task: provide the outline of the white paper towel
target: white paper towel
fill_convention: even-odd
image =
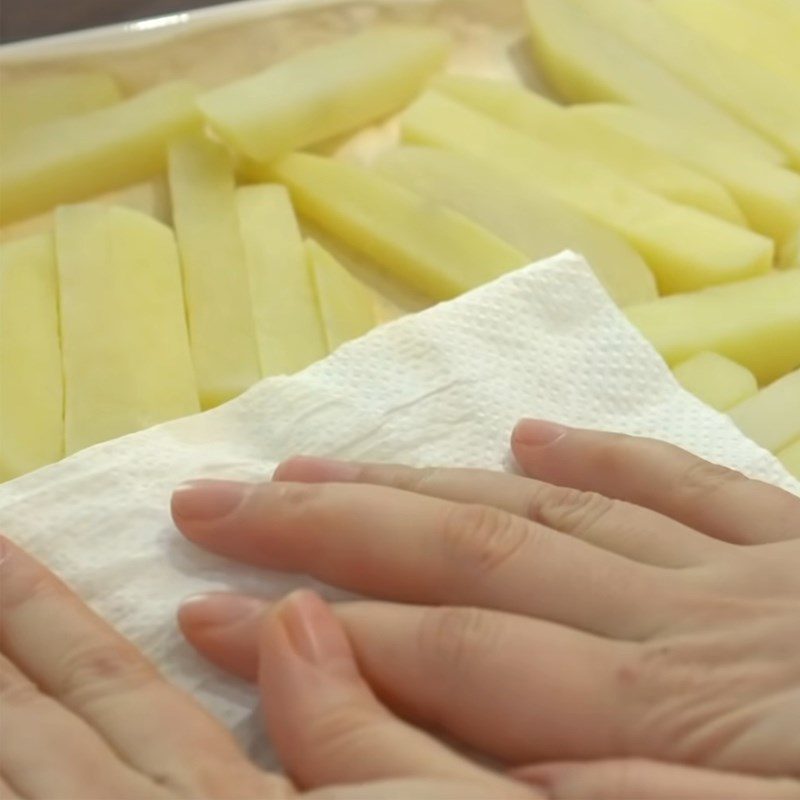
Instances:
[[[741,435],[731,422],[680,389],[659,357],[618,312],[581,258],[566,252],[510,275],[452,302],[384,326],[296,376],[266,380],[223,407],[91,448],[59,463],[0,486],[0,529],[47,563],[160,666],[168,676],[191,691],[234,730],[251,753],[261,740],[252,690],[205,664],[183,641],[174,622],[179,600],[194,593],[231,587],[276,596],[307,580],[264,573],[206,554],[185,542],[175,531],[168,512],[170,491],[182,480],[199,477],[266,478],[280,460],[299,453],[424,465],[454,465],[500,469],[509,467],[508,435],[521,416],[546,418],[570,424],[663,438],[709,459],[800,493],[800,486],[772,456]]]

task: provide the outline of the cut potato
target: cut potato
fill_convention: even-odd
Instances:
[[[121,92],[113,77],[107,73],[92,71],[75,71],[56,74],[49,74],[24,79],[4,81],[0,95],[0,141],[8,142],[11,137],[16,136],[31,127],[65,117],[84,113],[108,106],[121,100]]]
[[[240,187],[236,195],[240,227],[244,244],[260,363],[261,376],[268,376],[293,373],[326,356],[328,351],[305,249],[287,190],[278,184]]]
[[[324,326],[328,350],[332,352],[345,342],[358,338],[374,328],[377,323],[375,308],[370,292],[325,250],[316,241],[308,239],[305,244],[305,250],[314,280],[319,307]]]
[[[58,316],[57,277],[52,234],[42,234],[3,245],[0,251],[0,483],[60,459],[63,454],[63,385]]]
[[[642,258],[622,237],[551,196],[538,191],[514,174],[497,169],[477,159],[450,151],[419,147],[401,147],[388,153],[377,162],[377,169],[401,185],[436,203],[447,206],[469,218],[521,251],[533,262],[555,254],[567,248],[584,255],[613,299],[622,306],[654,299],[657,295],[655,279]]]
[[[0,179],[3,189],[0,199],[0,219],[3,223],[44,211],[60,203],[75,201],[141,181],[157,173],[164,167],[168,141],[198,126],[200,118],[195,106],[195,90],[184,81],[166,84],[104,109],[40,126],[0,152]]]
[[[800,87],[800,50],[797,37],[800,31],[794,34],[780,23],[764,0],[756,0],[761,5],[737,0],[656,0],[658,7],[698,33],[711,39],[772,72],[775,78],[786,80]]]
[[[659,64],[565,0],[526,0],[535,58],[547,78],[564,98],[573,102],[613,101],[642,107],[670,118],[676,118],[691,126],[700,134],[713,137],[716,141],[736,143],[751,149],[756,156],[777,163],[788,163],[787,154],[716,105],[693,91]]]
[[[778,452],[800,436],[800,369],[784,376],[762,389],[759,393],[737,405],[728,412],[734,422],[746,435],[771,452]]]
[[[738,363],[716,353],[704,351],[676,366],[673,371],[678,382],[688,391],[710,406],[720,411],[725,411],[758,392],[758,384],[753,373]]]
[[[773,239],[777,246],[777,262],[779,266],[789,266],[800,260],[800,176],[791,170],[779,167],[754,158],[740,148],[722,145],[685,127],[677,120],[667,120],[634,107],[611,104],[588,104],[572,106],[568,112],[583,122],[588,121],[622,133],[638,141],[658,147],[711,176],[727,187],[739,204],[753,229]]]
[[[775,79],[772,74],[753,63],[746,63],[738,55],[691,30],[660,10],[649,0],[568,0],[583,9],[648,56],[659,62],[688,85],[784,150],[793,166],[800,167],[800,87]]]
[[[328,139],[390,114],[408,103],[421,89],[431,74],[442,66],[449,52],[449,39],[445,33],[437,29],[397,25],[373,28],[355,36],[302,52],[259,73],[207,93],[200,98],[200,106],[214,128],[241,153],[258,162],[268,162],[293,150]]]
[[[679,364],[699,352],[709,350],[725,356],[750,369],[762,385],[774,380],[800,365],[800,270],[786,270],[746,281],[711,288],[699,292],[672,296],[626,309],[626,314],[671,365]]]
[[[506,82],[463,76],[444,76],[436,81],[435,88],[467,105],[491,116],[499,121],[566,152],[585,157],[602,164],[643,187],[668,199],[694,207],[739,225],[746,225],[743,214],[726,190],[718,183],[650,145],[634,141],[612,129],[577,120],[563,107],[521,86]]]
[[[800,479],[800,438],[787,447],[778,452],[777,456],[790,474]]]
[[[362,167],[309,154],[293,154],[278,161],[273,167],[274,175],[290,189],[294,203],[300,212],[353,248],[367,255],[387,271],[434,299],[449,299],[528,263],[525,255],[458,213],[424,198]]]
[[[141,213],[123,208],[89,204],[59,208],[56,217],[56,237],[65,395],[65,450],[68,455],[88,446],[174,418],[198,412],[199,406],[187,335],[178,255],[172,230]]]
[[[261,378],[258,350],[246,258],[238,221],[232,162],[226,148],[197,134],[174,143],[169,150],[169,180],[175,228],[182,262],[191,348],[202,408],[211,408],[239,395]]]
[[[655,275],[662,293],[689,291],[708,285],[746,278],[767,270],[772,262],[773,246],[770,240],[691,208],[670,202],[620,177],[598,164],[566,155],[552,147],[520,133],[439,93],[430,91],[412,105],[402,118],[404,136],[411,141],[442,147],[478,157],[504,169],[513,171],[536,187],[550,193],[623,235],[642,254]]]

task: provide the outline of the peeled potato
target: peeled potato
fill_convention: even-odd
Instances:
[[[789,266],[800,261],[800,175],[790,170],[754,158],[741,148],[723,145],[686,127],[678,120],[667,120],[634,107],[611,104],[587,104],[570,107],[569,113],[581,121],[603,126],[663,150],[715,178],[728,189],[744,212],[753,229],[773,239],[777,246],[777,262],[779,266]]]
[[[398,110],[417,94],[431,74],[443,65],[449,50],[449,40],[444,32],[431,28],[395,25],[374,28],[327,45],[304,51],[259,73],[206,93],[199,99],[200,106],[214,128],[241,153],[258,162],[267,162],[286,153],[346,132]]]
[[[238,188],[236,195],[240,226],[245,251],[262,377],[294,373],[327,355],[328,349],[315,295],[313,279],[298,225],[286,188],[279,185],[255,185]]]
[[[183,268],[189,335],[202,408],[211,408],[239,395],[261,377],[258,350],[246,258],[237,213],[233,168],[230,156],[224,147],[197,134],[174,143],[169,151],[169,181],[175,229]]]
[[[658,149],[620,134],[615,130],[576,119],[563,107],[537,94],[512,83],[462,76],[444,76],[435,82],[436,89],[516,129],[555,147],[567,154],[588,158],[614,170],[618,174],[668,199],[694,207],[739,225],[746,225],[744,216],[729,194],[719,183],[692,169]]]
[[[295,205],[301,213],[355,249],[366,254],[377,264],[414,288],[434,299],[449,299],[528,263],[526,256],[458,213],[424,198],[362,167],[318,156],[297,153],[283,158],[273,165],[274,176],[289,188]]]
[[[800,368],[780,378],[764,388],[759,393],[735,406],[729,412],[731,419],[745,434],[768,450],[778,452],[800,436]]]
[[[750,149],[758,157],[777,163],[787,163],[788,157],[785,152],[727,113],[717,105],[693,91],[661,65],[566,0],[525,0],[535,59],[547,78],[564,98],[573,102],[610,101],[639,106],[670,118],[680,119],[701,134],[714,137],[715,141],[737,143]]]
[[[725,357],[713,352],[704,351],[677,365],[673,371],[675,377],[684,388],[712,407],[720,411],[724,411],[753,395],[759,390],[755,376],[745,367]]]
[[[681,24],[648,0],[567,0],[582,8],[651,58],[659,62],[681,80],[785,151],[792,165],[800,168],[800,85],[794,86],[783,80],[776,80],[772,74],[753,63],[746,63],[739,56]]]
[[[65,394],[65,448],[67,455],[94,444],[200,410],[187,334],[178,254],[172,230],[143,214],[124,208],[88,204],[61,207],[56,214],[56,237]]]
[[[709,350],[725,356],[751,370],[762,384],[773,381],[796,367],[800,360],[800,270],[787,270],[748,280],[686,294],[681,294],[626,308],[626,314],[671,365],[679,364],[699,352]]]
[[[49,232],[0,246],[0,481],[8,480],[60,459],[63,454],[63,384],[58,315],[57,277],[53,238]]]
[[[429,200],[451,208],[476,222],[525,254],[532,262],[569,248],[585,256],[610,295],[621,306],[657,298],[655,279],[642,258],[622,237],[553,197],[539,192],[515,174],[497,169],[477,159],[449,151],[420,147],[402,147],[389,152],[376,163],[378,171]]]
[[[64,117],[84,113],[108,106],[121,100],[121,92],[113,77],[107,73],[95,71],[69,71],[4,82],[0,94],[0,140],[7,142],[11,137],[19,135],[29,128]]]
[[[777,453],[777,456],[786,468],[789,473],[800,479],[800,438]]]
[[[373,328],[377,323],[375,307],[370,294],[366,287],[357,280],[337,261],[315,241],[308,239],[305,244],[305,252],[312,273],[329,352],[336,350],[341,344],[361,336]]]
[[[647,191],[593,162],[574,159],[550,146],[522,134],[441,94],[429,91],[406,111],[402,119],[403,135],[411,141],[442,147],[477,157],[506,170],[514,171],[532,185],[553,195],[622,235],[641,253],[654,273],[662,293],[688,291],[712,284],[743,279],[767,270],[772,262],[773,245],[768,239],[691,208],[673,203]]]
[[[195,91],[188,83],[175,81],[168,83],[106,108],[39,126],[0,150],[0,220],[2,224],[47,210],[60,203],[78,201],[149,178],[162,170],[166,162],[166,149],[170,140],[198,126],[200,117],[195,105]]]

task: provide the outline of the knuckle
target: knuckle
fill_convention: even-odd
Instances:
[[[59,671],[61,678],[59,682],[57,694],[80,704],[85,704],[117,694],[122,691],[136,690],[158,679],[156,669],[142,658],[138,654],[132,646],[115,642],[81,647],[63,658]]]
[[[466,672],[480,658],[480,654],[491,651],[498,632],[496,622],[487,611],[478,608],[460,607],[440,607],[426,611],[421,623],[419,633],[419,650],[423,659],[433,671],[445,676]]]
[[[681,472],[677,480],[677,491],[685,498],[691,499],[712,494],[727,486],[748,480],[741,473],[701,459],[692,459],[692,463]]]
[[[441,471],[437,468],[418,468],[396,465],[367,465],[362,468],[360,478],[363,482],[383,485],[409,492],[425,494],[429,484],[435,481]]]
[[[528,538],[528,523],[520,517],[490,506],[453,504],[446,510],[442,530],[443,544],[448,558],[483,573],[492,571],[514,556]]]
[[[575,489],[555,489],[546,491],[531,501],[529,512],[530,518],[549,527],[566,532],[589,531],[598,526],[616,507],[617,502],[597,492],[586,492]]]
[[[305,729],[305,733],[310,746],[319,750],[324,749],[329,756],[336,755],[350,757],[364,747],[364,743],[370,742],[387,722],[386,718],[377,713],[375,709],[348,704],[337,704],[318,713],[309,722]]]

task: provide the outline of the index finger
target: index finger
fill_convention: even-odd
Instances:
[[[651,439],[573,428],[536,420],[522,420],[512,434],[512,449],[520,468],[529,476],[562,486],[599,493],[649,508],[715,538],[736,544],[753,545],[800,538],[800,498],[772,485],[748,478],[737,472],[701,459],[675,446]]]

